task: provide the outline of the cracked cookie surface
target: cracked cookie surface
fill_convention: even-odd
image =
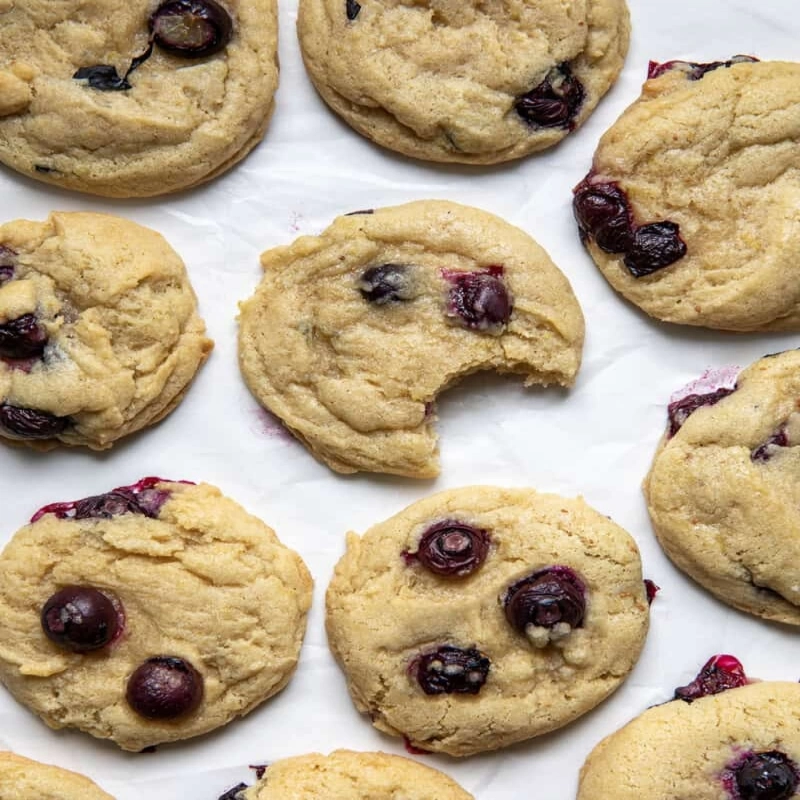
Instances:
[[[800,283],[796,256],[800,239],[800,64],[781,62],[750,63],[741,56],[708,70],[687,71],[685,61],[656,65],[639,98],[601,138],[588,179],[576,189],[576,214],[589,252],[608,281],[621,294],[651,316],[669,322],[735,331],[800,330]],[[631,255],[630,226],[656,233]],[[652,223],[677,225],[677,232],[653,230]]]
[[[213,346],[197,311],[197,302],[181,258],[158,233],[121,218],[98,213],[53,213],[45,223],[18,220],[0,226],[0,357],[0,436],[44,449],[57,443],[103,449],[111,446],[117,439],[160,420],[177,405]]]
[[[594,800],[601,797],[613,797],[617,800],[636,800],[644,796],[656,800],[743,798],[796,798],[796,791],[781,792],[774,781],[762,795],[752,789],[744,795],[740,767],[751,754],[779,753],[794,763],[789,772],[793,772],[800,761],[800,688],[797,683],[766,681],[728,690],[687,703],[678,700],[650,708],[625,726],[600,742],[589,756],[581,771],[578,800]]]
[[[340,217],[318,237],[302,237],[290,246],[273,249],[261,255],[265,274],[253,298],[241,305],[239,348],[240,367],[251,392],[324,462],[341,473],[365,470],[419,477],[438,475],[437,443],[432,424],[432,404],[438,392],[471,372],[491,369],[524,374],[526,383],[571,385],[579,366],[584,332],[583,316],[567,280],[529,235],[486,212],[444,201],[423,201]]]
[[[231,40],[221,51],[198,58],[176,56],[157,43],[149,57],[128,75],[126,90],[103,90],[73,76],[81,70],[103,64],[124,77],[135,59],[148,51],[148,19],[160,3],[149,0],[90,2],[75,0],[54,3],[49,0],[0,1],[0,160],[31,178],[93,194],[118,197],[151,196],[184,189],[213,178],[243,158],[264,136],[278,79],[277,54],[277,12],[274,0],[221,0],[234,23]]]
[[[649,512],[657,538],[672,562],[724,602],[764,618],[800,626],[800,528],[796,512],[800,496],[800,352],[793,350],[760,359],[738,375],[735,391],[717,399],[719,392],[708,395],[714,404],[696,408],[671,437],[669,430],[659,446],[644,487]]]
[[[552,146],[582,123],[614,82],[622,66],[629,39],[628,11],[624,0],[511,0],[507,2],[464,2],[436,0],[414,3],[391,0],[300,0],[297,28],[307,71],[325,102],[356,130],[384,147],[421,159],[479,164],[503,162]]]
[[[625,531],[578,499],[567,499],[530,490],[477,486],[443,492],[416,503],[360,536],[349,533],[346,553],[338,563],[327,593],[327,627],[330,647],[345,672],[353,702],[383,732],[406,737],[415,748],[463,756],[499,748],[560,728],[597,705],[617,688],[635,664],[647,633],[649,615],[637,545]],[[480,530],[489,547],[481,564],[465,575],[432,573],[422,543],[426,530],[446,524],[449,534]],[[583,616],[568,623],[553,610],[569,608],[553,585],[527,599],[543,616],[522,631],[512,625],[507,595],[528,577],[547,573],[572,575],[582,591]],[[445,548],[459,542],[458,536],[444,540]],[[459,663],[459,653],[469,656]]]
[[[75,727],[99,738],[110,738],[123,749],[137,751],[149,746],[203,734],[245,714],[284,687],[296,666],[311,598],[311,579],[300,557],[280,543],[272,530],[213,487],[153,479],[91,500],[45,507],[31,523],[17,532],[0,557],[0,680],[18,700],[54,728]],[[93,587],[109,596],[121,610],[119,628],[111,642],[90,652],[73,652],[50,640],[39,621],[44,605],[53,594],[69,586]],[[133,710],[126,698],[126,685],[141,663],[158,656],[184,660],[200,675],[202,699],[197,708],[176,718],[147,718]],[[133,494],[136,500],[122,504],[120,498]]]
[[[28,759],[8,752],[0,752],[0,797],[16,800],[113,800],[112,796],[107,794],[88,778],[74,772]]]
[[[463,790],[451,779],[441,772],[403,757],[381,753],[338,750],[328,755],[312,754],[279,760],[270,764],[261,780],[237,796],[237,800],[308,800],[324,797],[346,800],[473,800],[472,795]]]

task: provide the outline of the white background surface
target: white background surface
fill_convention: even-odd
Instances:
[[[304,73],[295,34],[296,0],[281,0],[281,81],[276,110],[264,142],[230,173],[192,192],[144,201],[112,201],[61,191],[0,169],[1,218],[43,219],[50,210],[96,210],[120,214],[162,232],[185,260],[216,348],[182,405],[167,420],[100,455],[73,449],[42,454],[0,448],[0,543],[4,543],[43,504],[95,494],[148,475],[211,482],[275,528],[282,540],[302,554],[315,578],[315,597],[298,671],[287,689],[246,717],[213,734],[146,754],[128,754],[79,732],[53,732],[0,688],[0,747],[86,773],[120,800],[214,800],[230,785],[253,777],[247,766],[301,753],[344,747],[406,753],[400,740],[378,734],[351,706],[343,678],[328,652],[323,625],[324,592],[348,528],[359,532],[433,491],[470,484],[522,485],[584,498],[631,532],[641,548],[645,574],[661,586],[643,656],[625,685],[599,708],[562,731],[500,752],[461,760],[429,755],[419,759],[451,774],[480,800],[518,800],[519,796],[566,800],[574,798],[580,764],[597,741],[690,679],[711,654],[727,651],[740,657],[750,677],[797,680],[800,674],[795,633],[726,608],[678,573],[660,552],[648,522],[640,487],[665,421],[665,406],[671,393],[710,367],[746,365],[763,354],[799,345],[797,335],[726,335],[655,323],[615,295],[581,248],[571,216],[571,188],[586,174],[598,137],[637,96],[650,59],[721,60],[741,52],[769,59],[796,59],[800,27],[796,0],[629,0],[634,32],[624,74],[585,126],[552,151],[504,166],[472,169],[417,163],[379,149],[342,124],[320,101]],[[587,336],[583,366],[573,391],[523,389],[517,379],[476,375],[450,391],[439,401],[442,471],[440,479],[423,482],[367,475],[341,477],[316,462],[301,445],[267,426],[237,372],[235,343],[237,302],[251,295],[260,277],[260,251],[323,229],[338,213],[425,198],[445,198],[485,208],[522,227],[542,244],[571,281],[586,316]]]

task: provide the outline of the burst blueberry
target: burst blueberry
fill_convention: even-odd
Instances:
[[[708,660],[701,669],[696,678],[688,685],[676,688],[674,698],[690,703],[699,698],[746,685],[748,681],[741,662],[731,655],[717,655]]]
[[[429,570],[439,575],[446,576],[463,577],[476,571],[483,564],[489,549],[489,539],[487,531],[453,520],[448,520],[435,524],[426,530],[421,537],[416,555],[420,563]]]
[[[626,195],[615,182],[599,183],[592,183],[585,181],[576,188],[573,201],[573,213],[578,224],[582,239],[592,238],[601,249],[609,253],[625,253],[631,245],[633,235],[633,225]]]
[[[515,112],[528,124],[535,127],[573,129],[575,116],[576,117],[585,98],[585,91],[583,85],[573,74],[569,64],[565,61],[549,71],[542,82],[533,89],[517,98],[514,103]]]
[[[475,648],[464,649],[449,645],[443,645],[434,650],[418,655],[410,664],[409,671],[416,679],[422,690],[428,695],[447,694],[477,694],[483,686],[487,678],[490,668],[490,659]]]
[[[0,404],[0,428],[17,437],[31,439],[49,439],[64,431],[69,423],[69,419],[65,417],[59,417],[43,411],[6,404]]]
[[[734,785],[740,800],[786,800],[794,796],[800,782],[797,765],[783,753],[775,750],[764,752],[746,754],[732,769]]]
[[[233,31],[233,23],[230,15],[221,5],[213,0],[168,0],[160,4],[150,17],[149,24],[154,41],[161,48],[175,55],[190,58],[198,58],[212,55],[224,49],[230,41]]]
[[[701,407],[713,405],[734,392],[736,387],[730,388],[722,387],[714,391],[704,394],[691,394],[669,404],[667,412],[669,423],[669,437],[674,436],[691,414]]]
[[[26,314],[0,325],[0,356],[12,359],[36,358],[42,355],[48,340],[47,333],[34,314]]]
[[[503,279],[503,267],[494,266],[482,271],[467,272],[443,271],[443,275],[451,284],[448,296],[448,316],[455,318],[466,328],[483,331],[496,331],[506,325],[512,313],[512,301]]]
[[[687,251],[687,246],[680,236],[678,224],[669,221],[661,221],[638,227],[634,230],[632,241],[624,256],[624,264],[634,277],[643,277],[672,264],[684,256]]]
[[[507,620],[520,633],[526,633],[529,627],[551,629],[558,625],[562,624],[572,629],[582,627],[586,609],[585,586],[572,569],[564,566],[556,565],[537,571],[515,583],[507,590],[503,603]]]

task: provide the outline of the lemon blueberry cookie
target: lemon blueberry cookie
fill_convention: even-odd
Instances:
[[[595,800],[601,797],[613,797],[617,800],[634,800],[643,796],[657,800],[788,800],[799,796],[800,780],[800,684],[772,681],[748,682],[738,662],[730,656],[715,656],[689,686],[677,688],[674,701],[651,708],[599,743],[590,754],[581,771],[577,800]]]
[[[574,210],[580,234],[592,257],[613,288],[648,314],[663,321],[735,331],[800,330],[800,283],[795,255],[800,245],[800,184],[797,167],[800,162],[800,63],[756,62],[751,56],[737,56],[727,61],[702,64],[676,61],[652,65],[641,95],[601,138],[589,174],[574,190]]]
[[[800,351],[793,350],[760,359],[739,374],[733,385],[712,386],[677,399],[670,403],[668,428],[655,456],[644,486],[649,512],[658,541],[675,564],[720,599],[741,610],[779,622],[800,625],[800,531],[796,511],[800,498],[800,361]]]
[[[464,375],[486,369],[524,374],[526,384],[571,386],[579,366],[584,332],[583,316],[569,284],[544,251],[527,234],[489,213],[444,201],[420,201],[404,205],[341,216],[318,237],[304,236],[291,245],[263,253],[264,276],[254,296],[241,305],[239,352],[241,370],[252,393],[324,462],[341,473],[365,470],[428,478],[439,473],[437,443],[433,427],[435,395]]]
[[[89,779],[74,772],[28,759],[8,752],[0,752],[0,800],[114,800],[111,796],[103,791]]]
[[[281,544],[271,529],[211,486],[149,478],[104,494],[45,506],[12,539],[0,557],[0,679],[13,696],[54,728],[73,727],[132,751],[205,733],[247,713],[286,685],[297,663],[311,596],[311,579],[300,557]]]
[[[648,627],[648,604],[636,542],[622,529],[578,499],[566,499],[529,490],[476,486],[442,492],[416,503],[360,536],[348,534],[346,553],[338,563],[327,593],[327,629],[331,649],[344,670],[354,704],[383,732],[406,737],[414,747],[461,757],[502,747],[560,728],[597,705],[619,686],[637,661]]]
[[[375,752],[360,752],[337,750],[329,755],[313,754],[282,759],[268,765],[262,777],[251,787],[241,784],[224,793],[218,800],[315,800],[322,797],[338,800],[362,800],[376,798],[383,800],[473,800],[472,796],[441,772],[403,757]]]
[[[275,0],[132,0],[106,0],[102,3],[1,0],[0,13],[0,161],[30,177],[71,189],[115,197],[149,196],[177,191],[213,178],[244,157],[263,138],[277,85],[277,14]]]
[[[154,423],[174,409],[212,348],[181,258],[158,233],[110,214],[79,213],[53,213],[44,223],[22,220],[0,225],[0,440],[15,440],[43,448],[59,443],[101,449],[109,447],[119,438]]]
[[[386,0],[300,0],[298,32],[306,68],[324,101],[358,132],[385,147],[413,157],[435,161],[487,164],[510,160],[552,146],[585,121],[620,72],[628,46],[629,20],[625,0],[516,0],[494,4],[445,0],[405,3]]]

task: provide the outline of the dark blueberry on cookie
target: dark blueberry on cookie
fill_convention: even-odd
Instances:
[[[736,792],[735,796],[741,800],[786,800],[794,796],[800,782],[797,766],[782,752],[774,750],[760,753],[751,752],[742,757],[731,769],[733,787]]]
[[[785,426],[781,426],[778,430],[771,435],[767,440],[755,449],[751,451],[751,460],[755,462],[764,462],[769,461],[778,449],[789,446],[788,434]]]
[[[150,29],[156,44],[163,49],[175,55],[191,58],[205,57],[221,51],[230,41],[233,30],[232,19],[226,10],[214,0],[166,0],[154,11],[149,20]]]
[[[680,236],[678,224],[668,221],[661,221],[635,228],[631,244],[626,253],[624,263],[631,274],[635,277],[645,276],[670,265],[684,256],[687,251],[687,246]]]
[[[502,277],[503,267],[489,267],[486,271],[462,272],[444,271],[443,275],[451,284],[448,297],[448,316],[458,319],[461,324],[468,328],[478,330],[496,330],[508,323],[512,310],[512,302]]]
[[[701,407],[715,404],[725,397],[733,393],[736,387],[730,388],[723,387],[706,394],[690,394],[668,405],[669,437],[674,436],[692,413]]]
[[[103,91],[125,91],[132,88],[131,84],[127,81],[127,75],[123,76],[119,75],[116,68],[112,65],[107,65],[102,64],[79,68],[72,76],[74,80],[86,80],[89,87]]]
[[[582,238],[592,238],[601,249],[609,253],[622,253],[627,251],[631,244],[633,236],[633,225],[626,195],[617,183],[611,182],[591,184],[585,179],[574,191],[573,210]]]
[[[411,663],[409,670],[425,693],[430,695],[441,694],[477,694],[485,683],[490,667],[490,660],[482,653],[475,648],[463,649],[448,645],[443,645],[432,651],[420,654]]]
[[[552,566],[538,571],[514,584],[508,589],[503,601],[507,621],[520,633],[531,635],[534,629],[556,629],[563,634],[582,626],[586,609],[585,586],[572,569],[564,566]],[[546,643],[551,637],[545,636],[540,643]],[[535,644],[539,644],[537,637],[532,636]]]
[[[359,291],[364,299],[376,305],[380,305],[411,300],[414,296],[409,266],[401,264],[387,263],[368,267],[361,275],[358,282]]]
[[[361,9],[361,5],[355,0],[346,0],[346,15],[348,20],[355,20],[359,13]]]
[[[12,434],[19,437],[33,439],[46,439],[55,436],[63,431],[69,423],[69,419],[65,417],[58,417],[49,413],[32,409],[19,407],[7,404],[0,404],[0,427]]]
[[[429,570],[439,575],[461,577],[468,575],[477,570],[485,560],[489,545],[489,537],[487,531],[453,520],[448,520],[435,524],[426,530],[420,540],[416,556],[420,563]]]
[[[7,358],[16,359],[34,358],[40,356],[43,352],[48,339],[45,329],[39,324],[35,315],[31,314],[27,314],[0,325],[0,356]]]
[[[75,502],[73,518],[77,520],[95,518],[110,518],[127,513],[142,513],[135,498],[122,492],[113,491],[105,494],[88,497]]]
[[[707,73],[720,68],[728,68],[737,63],[756,62],[760,59],[745,55],[737,55],[726,61],[720,61],[701,63],[674,60],[663,63],[650,61],[648,67],[648,79],[656,78],[671,70],[679,70],[686,74],[687,79],[695,81],[703,78]]]
[[[82,586],[68,586],[52,595],[45,604],[41,613],[41,625],[46,636],[52,641],[63,648],[79,653],[89,652],[106,646],[113,640],[121,629],[121,604],[115,604],[108,595],[92,587]]]
[[[514,104],[515,112],[527,123],[536,127],[573,129],[575,120],[585,96],[583,84],[572,73],[570,65],[565,62],[551,69],[543,81],[532,90],[518,97]]]
[[[715,655],[701,669],[696,678],[686,686],[676,688],[674,698],[690,703],[698,698],[719,693],[728,689],[735,688],[746,685],[748,681],[741,663],[735,657],[728,655]]]
[[[190,663],[182,658],[171,656],[157,656],[149,659],[139,666],[129,678],[126,693],[127,702],[135,712],[149,719],[170,719],[185,715],[196,709],[202,700],[203,692],[203,678]]]
[[[0,245],[0,285],[10,280],[14,277],[15,267],[16,262],[15,257],[17,253],[4,245]]]

